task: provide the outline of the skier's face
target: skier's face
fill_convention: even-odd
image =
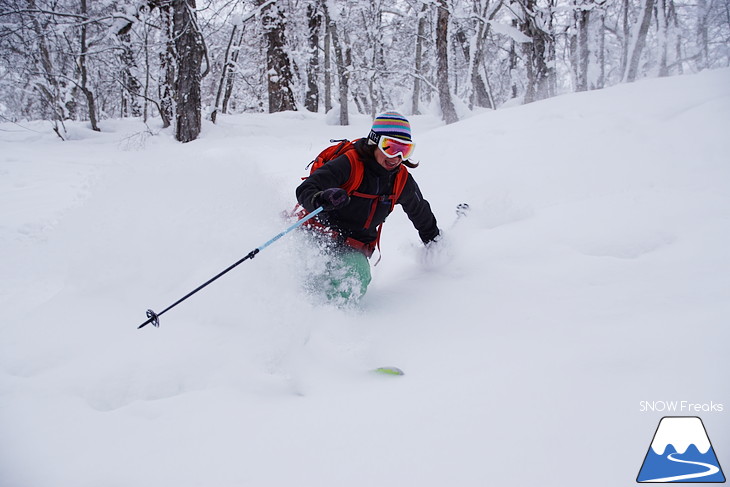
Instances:
[[[374,152],[375,158],[379,165],[389,171],[396,169],[402,162],[402,156],[398,155],[394,157],[388,157],[380,150],[376,149]]]

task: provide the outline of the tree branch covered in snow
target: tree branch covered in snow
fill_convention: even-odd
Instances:
[[[199,104],[204,113],[320,109],[335,106],[371,115],[390,107],[413,113],[433,103],[435,97],[451,93],[458,106],[494,108],[512,99],[527,102],[565,92],[598,89],[628,80],[685,73],[730,65],[730,9],[727,2],[676,0],[451,0],[445,3],[450,15],[441,28],[447,31],[447,61],[439,67],[437,52],[439,2],[431,0],[345,0],[332,3],[324,0],[210,0],[196,8],[192,1],[136,0],[129,2],[90,2],[83,13],[81,0],[6,0],[0,8],[0,114],[8,119],[91,120],[118,117],[160,117],[169,122],[176,115],[172,100],[177,69],[189,53],[176,50],[170,9],[178,4],[189,10],[187,17],[199,35],[196,45],[203,57]]]

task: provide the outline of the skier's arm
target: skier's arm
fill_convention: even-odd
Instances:
[[[428,202],[424,199],[418,186],[413,177],[409,174],[405,187],[398,201],[417,230],[421,239],[425,244],[436,239],[440,233],[437,222]]]
[[[341,187],[346,183],[350,175],[350,164],[349,159],[343,155],[333,160],[328,162],[318,169],[307,178],[302,183],[296,190],[297,201],[309,212],[313,211],[317,206],[313,200],[314,196],[325,189]]]

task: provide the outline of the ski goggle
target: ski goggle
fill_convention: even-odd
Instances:
[[[403,160],[408,160],[413,154],[415,147],[414,143],[386,136],[380,136],[378,143],[378,147],[386,157],[391,158],[401,156]]]

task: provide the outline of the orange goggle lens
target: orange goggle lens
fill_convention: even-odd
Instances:
[[[392,158],[400,155],[404,161],[408,159],[412,156],[416,145],[412,142],[405,141],[398,139],[385,136],[381,136],[378,142],[378,147],[387,157]]]

